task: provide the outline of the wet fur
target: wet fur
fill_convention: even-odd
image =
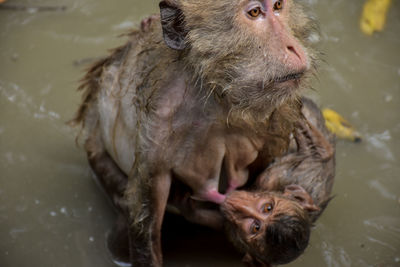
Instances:
[[[111,55],[93,65],[85,76],[79,89],[83,92],[83,100],[73,123],[82,125],[82,132],[91,166],[102,180],[110,195],[115,195],[114,203],[128,219],[131,261],[141,266],[162,266],[159,233],[171,176],[164,171],[186,156],[175,152],[188,150],[202,137],[200,133],[192,132],[184,126],[198,121],[205,113],[209,122],[224,125],[229,129],[246,129],[249,135],[262,137],[266,144],[260,155],[259,167],[265,166],[275,158],[283,155],[289,144],[289,136],[300,113],[299,92],[292,92],[290,88],[274,91],[274,79],[285,75],[278,63],[272,60],[267,63],[257,64],[260,53],[270,58],[268,49],[264,50],[264,43],[250,37],[235,20],[235,11],[229,1],[173,1],[182,11],[186,36],[186,47],[181,51],[167,49],[163,41],[159,18],[155,16],[143,23],[141,29],[131,32],[128,43],[113,51]],[[104,136],[96,136],[103,128],[100,122],[101,115],[98,107],[105,89],[101,87],[107,86],[115,104],[115,121],[109,134],[111,141],[105,145]],[[312,21],[300,14],[297,4],[289,29],[299,40],[309,53],[312,69],[314,68],[314,52],[306,41],[313,28]],[[184,92],[177,92],[176,98],[189,95],[192,102],[176,106],[165,99],[169,79],[178,73],[184,73],[182,79],[189,85]],[[121,145],[119,136],[122,128],[135,129],[129,139],[135,149],[130,163],[120,163],[126,158],[117,151]],[[182,112],[186,117],[180,120],[178,110],[191,105],[198,107],[192,113]],[[131,111],[135,119],[132,125],[120,119],[128,116]],[[129,103],[131,110],[121,108]],[[165,130],[154,130],[162,124]],[[126,188],[121,197],[121,184]],[[123,177],[123,172],[130,178],[126,181]],[[304,79],[313,74],[311,70]],[[243,88],[247,90],[246,94],[241,93]],[[266,76],[265,69],[270,69]]]
[[[241,195],[241,200],[236,197],[227,199],[221,210],[226,220],[224,226],[229,238],[239,250],[246,254],[245,260],[249,266],[265,266],[261,263],[278,264],[285,264],[295,259],[304,252],[308,244],[312,224],[322,213],[331,199],[331,194],[335,172],[335,143],[334,136],[325,128],[325,121],[318,107],[309,99],[303,98],[302,114],[306,119],[297,124],[292,141],[291,149],[288,154],[275,160],[256,180],[251,190]],[[274,210],[268,222],[264,237],[251,242],[246,241],[249,234],[242,231],[242,215],[236,216],[235,205],[240,205],[244,198],[254,198],[258,199],[265,197],[282,199],[279,210]],[[293,190],[300,190],[299,194],[287,189],[294,186]],[[244,202],[250,206],[253,203]]]
[[[310,195],[315,205],[319,206],[321,210],[310,212],[311,219],[314,221],[318,218],[332,198],[331,193],[334,181],[335,171],[335,140],[334,135],[330,133],[325,126],[325,121],[318,107],[309,99],[303,97],[303,107],[302,111],[308,122],[308,126],[297,127],[297,135],[301,137],[296,141],[302,144],[296,143],[298,152],[289,154],[286,156],[278,159],[257,178],[256,186],[256,190],[263,190],[283,192],[285,187],[291,184],[297,184],[304,188],[306,192]]]

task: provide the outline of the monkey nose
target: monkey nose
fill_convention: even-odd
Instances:
[[[295,69],[298,73],[304,72],[309,68],[309,64],[306,56],[303,49],[301,47],[297,47],[293,45],[287,45],[285,51],[285,61]]]
[[[301,61],[301,57],[294,47],[289,45],[289,46],[286,47],[287,51],[285,52],[290,55],[297,56]]]
[[[240,191],[235,191],[228,193],[226,198],[223,204],[225,206],[229,206],[230,208],[231,209],[241,213],[247,214],[252,213],[252,209],[251,205],[253,201],[253,200],[248,197],[244,192]]]
[[[257,217],[254,215],[257,215],[253,208],[251,208],[247,206],[243,206],[241,209],[241,211],[244,215],[252,217]]]
[[[237,203],[237,205],[235,205],[235,209],[239,215],[240,214],[243,217],[251,217],[255,218],[258,217],[258,212],[251,205],[247,205],[249,204],[245,202],[243,203]]]

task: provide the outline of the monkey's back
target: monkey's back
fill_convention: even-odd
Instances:
[[[79,89],[83,91],[83,101],[73,122],[82,125],[84,140],[96,133],[101,140],[106,150],[125,173],[129,173],[132,167],[138,147],[138,141],[145,132],[151,118],[162,81],[168,70],[163,73],[159,66],[168,66],[168,62],[162,62],[170,58],[164,55],[163,43],[161,29],[158,18],[153,17],[151,23],[147,24],[145,29],[135,30],[128,34],[129,39],[126,44],[116,49],[107,57],[97,62],[90,68],[85,76]]]

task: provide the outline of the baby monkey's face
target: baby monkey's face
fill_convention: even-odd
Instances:
[[[273,222],[276,218],[284,215],[293,216],[300,216],[304,214],[304,211],[299,203],[281,194],[260,192],[235,191],[228,195],[221,207],[221,210],[225,218],[231,223],[232,223],[244,241],[250,244],[255,242],[261,239],[265,239],[266,231],[269,224]]]
[[[221,211],[226,220],[226,228],[228,236],[237,248],[245,252],[247,257],[251,257],[267,266],[270,264],[282,264],[290,262],[299,256],[307,246],[309,238],[311,225],[308,216],[308,210],[305,206],[304,199],[299,197],[296,190],[285,190],[283,193],[236,191],[229,194],[224,202],[221,206]]]

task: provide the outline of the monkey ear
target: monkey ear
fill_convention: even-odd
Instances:
[[[182,50],[186,47],[185,38],[187,33],[184,27],[184,16],[181,10],[173,4],[169,0],[159,2],[161,22],[163,33],[163,37],[166,44],[169,47],[176,50]]]
[[[299,185],[295,184],[291,184],[291,185],[286,186],[284,191],[284,195],[289,197],[296,201],[306,210],[310,212],[313,211],[318,211],[321,209],[316,205],[314,204],[312,198],[309,194],[304,188]]]

